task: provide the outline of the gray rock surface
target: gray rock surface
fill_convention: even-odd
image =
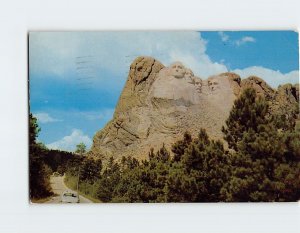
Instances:
[[[93,145],[88,155],[99,157],[104,159],[112,156],[118,159],[124,156],[133,156],[140,159],[146,158],[151,147],[157,150],[165,143],[166,147],[169,149],[173,142],[181,138],[184,132],[188,131],[195,137],[201,128],[205,128],[212,139],[222,139],[223,137],[221,130],[228,116],[235,99],[246,87],[253,87],[256,91],[258,95],[263,95],[269,100],[277,103],[290,101],[295,102],[300,101],[293,94],[300,90],[291,85],[285,88],[281,87],[278,92],[274,90],[260,78],[253,76],[243,80],[236,74],[232,73],[224,73],[210,77],[205,80],[195,76],[192,71],[179,62],[174,63],[168,67],[166,67],[152,57],[137,57],[131,65],[128,78],[120,97],[112,120],[102,129],[95,134],[93,141]],[[286,88],[290,94],[285,96]]]

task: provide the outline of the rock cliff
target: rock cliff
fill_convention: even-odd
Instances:
[[[288,113],[292,104],[299,104],[299,86],[289,84],[281,86],[276,90],[272,89],[269,85],[260,78],[253,76],[243,80],[235,73],[224,73],[210,77],[205,80],[195,76],[192,71],[178,61],[167,67],[151,57],[137,57],[131,65],[127,81],[119,99],[113,118],[105,127],[96,133],[93,140],[93,145],[89,155],[105,158],[112,156],[118,159],[124,156],[133,156],[141,159],[146,158],[151,146],[156,150],[161,147],[164,142],[167,148],[175,141],[182,137],[184,132],[188,131],[195,137],[201,128],[205,128],[212,139],[223,139],[221,129],[227,118],[234,101],[245,88],[253,87],[259,96],[264,96],[270,103],[274,112],[284,111]]]

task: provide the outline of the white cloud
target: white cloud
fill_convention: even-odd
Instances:
[[[252,43],[256,42],[256,39],[252,37],[248,36],[245,36],[237,40],[230,40],[230,39],[229,35],[221,31],[219,32],[218,33],[220,37],[223,42],[227,42],[231,44],[236,46],[240,46],[247,43],[252,42]]]
[[[88,150],[91,146],[92,142],[91,138],[87,135],[84,134],[81,130],[77,129],[73,129],[71,134],[67,136],[66,136],[59,140],[46,145],[49,149],[57,149],[69,151],[75,151],[76,149],[76,145],[77,145],[82,142],[86,145],[86,146]]]
[[[104,109],[100,111],[94,111],[82,112],[78,113],[83,116],[86,119],[91,121],[96,120],[100,120],[111,119],[113,115],[114,111],[114,109]]]
[[[54,122],[62,121],[62,120],[51,117],[48,113],[44,113],[40,112],[42,113],[34,113],[33,115],[37,118],[39,122],[43,123],[47,123]]]
[[[250,76],[257,76],[261,78],[267,82],[271,87],[276,88],[281,84],[290,83],[292,84],[299,83],[299,71],[297,70],[284,74],[278,71],[276,71],[262,67],[257,66],[254,66],[243,69],[238,69],[231,71],[240,75],[242,79],[243,78],[246,78]]]
[[[217,33],[220,35],[218,36],[220,36],[222,41],[225,42],[229,40],[229,36],[223,32],[221,31]]]
[[[122,78],[127,79],[126,74],[132,61],[138,56],[151,56],[161,61],[164,65],[168,65],[176,60],[180,60],[194,71],[194,73],[202,77],[207,77],[214,74],[227,71],[227,67],[221,64],[212,62],[206,52],[206,41],[202,39],[199,32],[189,31],[185,32],[173,31],[168,32],[154,31],[141,31],[139,32],[41,32],[43,33],[35,32],[30,33],[30,51],[29,55],[30,59],[30,74],[38,74],[53,73],[64,79],[71,72],[76,73],[78,66],[75,62],[83,56],[91,56],[90,62],[94,68],[93,72],[101,79],[101,69],[108,70],[117,74],[125,75]]]
[[[207,42],[201,38],[200,32],[188,31],[184,32],[176,31],[163,32],[159,31],[121,32],[113,32],[36,32],[30,33],[30,73],[38,74],[53,73],[62,78],[70,77],[69,72],[75,72],[79,65],[75,62],[82,61],[82,59],[76,59],[82,56],[92,56],[84,59],[93,67],[93,71],[102,84],[104,80],[101,74],[102,69],[107,70],[122,78],[122,82],[114,80],[115,76],[111,75],[111,80],[105,80],[116,86],[126,80],[130,63],[138,56],[151,56],[161,61],[164,65],[168,65],[175,61],[180,61],[186,66],[192,69],[196,75],[202,78],[206,78],[212,75],[228,71],[227,65],[226,61],[218,62],[213,62],[206,53],[206,46]],[[236,70],[244,76],[256,75],[261,77],[274,87],[281,83],[294,82],[298,79],[299,71],[293,71],[287,74],[283,74],[279,72],[262,67],[249,67],[242,70]],[[239,46],[249,43],[253,43],[257,41],[254,37],[246,36],[233,41],[225,32],[219,32],[221,40],[235,46]],[[85,116],[90,120],[103,117],[103,114],[96,115]]]
[[[246,43],[252,42],[252,43],[256,42],[255,38],[248,36],[244,36],[246,37],[242,37],[241,39],[235,41],[234,43],[238,46],[242,45]]]

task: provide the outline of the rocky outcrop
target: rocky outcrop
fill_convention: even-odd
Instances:
[[[149,57],[137,57],[133,62],[130,67],[129,75],[127,81],[119,99],[114,115],[114,117],[118,117],[118,116],[123,114],[128,111],[134,107],[144,106],[146,103],[146,99],[148,95],[149,90],[157,76],[160,70],[165,67],[158,61],[153,58]]]
[[[275,93],[271,101],[270,102],[270,107],[272,111],[273,114],[279,115],[283,116],[290,121],[292,121],[295,119],[299,119],[299,84],[291,85],[293,84],[286,84],[278,87],[278,89]]]
[[[258,95],[266,98],[272,105],[274,111],[282,110],[282,105],[291,106],[287,103],[299,103],[299,87],[288,85],[281,86],[278,91],[274,90],[260,78],[253,76],[242,80],[237,74],[228,72],[213,76],[205,80],[195,76],[192,71],[179,62],[174,63],[167,68],[152,57],[137,57],[131,65],[129,75],[115,111],[113,118],[102,130],[98,131],[94,137],[90,155],[105,158],[112,156],[119,158],[123,156],[133,156],[141,159],[146,157],[151,147],[156,150],[161,147],[163,143],[168,147],[182,136],[185,131],[189,131],[195,137],[201,128],[205,128],[212,139],[222,139],[221,129],[227,118],[234,101],[245,88],[251,87],[255,89]]]
[[[256,94],[259,96],[264,97],[268,100],[269,100],[273,99],[275,92],[264,80],[258,77],[254,76],[251,76],[246,79],[243,79],[241,83],[241,91],[242,91],[247,88],[252,88],[256,90]]]

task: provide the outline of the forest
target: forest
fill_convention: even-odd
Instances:
[[[65,181],[70,187],[75,188],[75,180],[79,179],[79,191],[102,202],[139,202],[144,203],[167,202],[249,202],[298,201],[300,197],[300,127],[297,117],[299,113],[299,105],[295,106],[294,111],[295,118],[289,118],[284,115],[270,115],[268,102],[264,98],[257,96],[254,89],[249,88],[245,90],[235,102],[222,130],[225,140],[211,140],[205,130],[201,129],[197,137],[193,138],[190,132],[185,132],[181,139],[173,144],[169,151],[164,145],[157,151],[149,150],[148,159],[140,160],[134,157],[123,157],[119,161],[111,157],[104,161],[87,156],[82,151],[75,153],[48,149],[42,144],[37,142],[37,137],[40,130],[35,117],[30,113],[29,120],[29,164],[30,198],[42,198],[52,195],[49,179],[50,175],[55,171],[65,175]]]

